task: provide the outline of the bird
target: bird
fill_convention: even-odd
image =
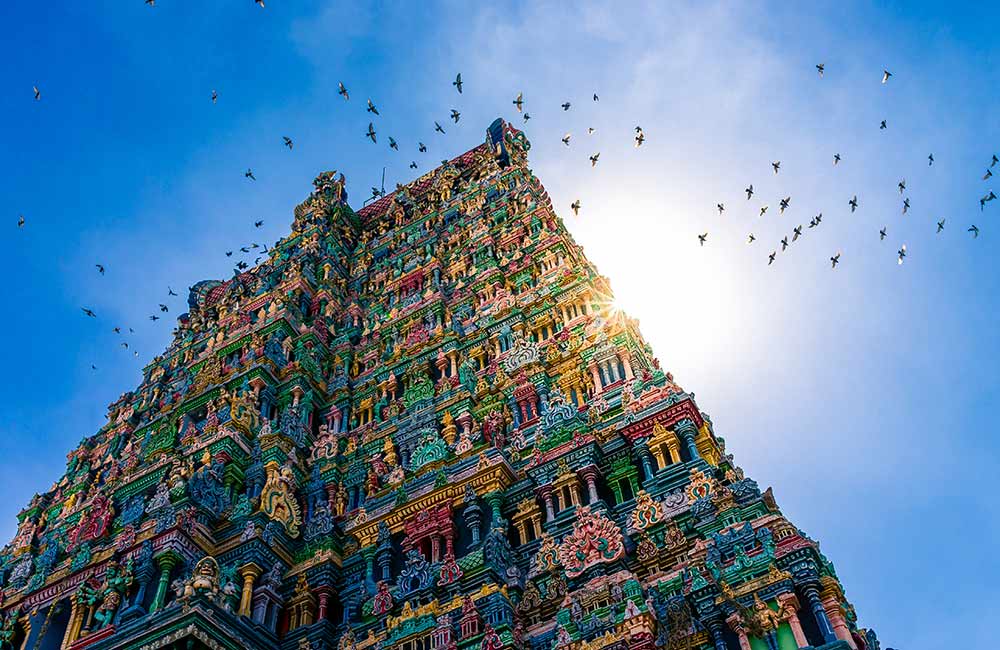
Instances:
[[[453,109],[452,108],[450,117],[454,120],[455,123],[458,123],[461,114],[457,110]]]
[[[366,137],[370,138],[373,143],[377,143],[376,134],[372,122],[370,122],[368,126],[368,130],[366,134],[365,133]]]
[[[411,161],[410,165],[408,166],[412,169],[417,169],[417,164],[415,161]]]
[[[161,318],[155,315],[150,315],[149,318],[149,320],[154,322],[160,319]]]
[[[991,169],[987,169],[983,177],[982,178],[984,181],[988,179],[993,176],[992,170]]]
[[[990,167],[992,167],[996,165],[1000,160],[996,154],[992,155],[991,163]]]
[[[96,314],[90,309],[85,307],[81,308],[84,314],[89,317],[94,318],[96,318]]]
[[[121,328],[116,326],[116,327],[113,328],[113,331],[117,334],[121,334]]]
[[[837,152],[834,156],[834,164],[835,166],[839,163],[841,159],[841,155],[838,153]]]
[[[523,93],[519,92],[515,99],[512,102],[516,107],[519,113],[522,111],[523,103]]]
[[[981,211],[985,208],[985,203],[996,199],[997,198],[994,192],[990,191],[987,195],[980,199]]]
[[[698,235],[699,242],[701,246],[704,246],[708,236],[708,232]]]
[[[598,161],[600,154],[600,152],[598,152],[589,157],[589,159],[592,165],[592,167],[595,167]]]
[[[570,102],[564,102],[561,106],[564,111],[568,111],[571,106]]]
[[[348,90],[342,82],[338,82],[338,94],[344,97],[345,100],[349,100],[349,94]]]
[[[883,75],[881,83],[883,84],[887,83],[888,79],[892,76],[892,73],[887,70],[883,69]]]
[[[902,214],[906,214],[910,206],[909,199],[908,197],[904,199],[902,210]]]
[[[790,197],[786,197],[780,201],[779,208],[779,213],[781,214],[789,207],[790,201]]]
[[[425,146],[423,142],[418,142],[418,151],[422,153],[426,152],[427,151],[426,144]]]
[[[228,257],[230,257],[233,255],[233,251],[226,251],[225,255]]]
[[[245,247],[240,247],[240,249],[239,250],[244,253],[249,253],[250,251],[250,249],[249,248],[244,246]]]
[[[749,201],[753,195],[754,191],[753,185],[751,183],[745,190],[745,191],[747,195],[747,200]]]
[[[523,116],[523,120],[525,123],[532,118],[531,117],[526,111]]]
[[[581,203],[579,199],[576,199],[570,206],[573,211],[575,216],[578,216],[579,211],[581,207]]]
[[[975,224],[971,225],[969,229],[967,229],[968,232],[972,232],[974,238],[978,238],[979,230],[979,229]]]
[[[884,227],[879,231],[880,237],[880,241],[883,241],[887,236],[887,229],[888,228]]]
[[[211,95],[211,100],[213,104],[216,104],[218,99],[218,95],[217,91],[213,88]]]
[[[19,215],[18,222],[17,224],[19,228],[23,228],[25,221],[23,215]]]
[[[169,310],[167,306],[167,305],[161,303],[161,304],[158,305],[161,312],[168,312]]]
[[[41,98],[41,94],[40,91],[37,86],[33,86],[34,99],[38,102]]]
[[[856,195],[854,195],[854,196],[849,202],[850,207],[851,205],[851,212],[854,213],[858,206],[858,200]]]
[[[248,268],[247,262],[241,261],[236,265],[238,269],[242,270]]]
[[[720,215],[724,212],[725,208],[723,203],[717,203],[717,208],[720,214]]]
[[[245,177],[251,180],[255,181],[256,179],[252,171],[249,167],[245,173]]]
[[[824,63],[820,63],[815,66],[818,72],[819,77],[822,78],[824,74],[825,69],[825,65]]]
[[[92,364],[91,365],[91,369],[95,371],[97,370],[97,369],[96,365]]]
[[[599,100],[599,98],[597,94],[595,92],[593,95],[593,100],[594,102],[598,102]]]
[[[155,7],[155,0],[145,0],[145,4],[152,7]]]
[[[776,257],[776,251],[773,251],[769,254],[768,259],[769,259],[768,264],[769,265],[773,264],[774,261]]]
[[[753,233],[751,231],[748,236],[748,244],[752,244],[755,240],[756,239]]]
[[[172,289],[169,285],[168,287],[168,295],[171,296],[177,296],[178,294],[172,290]]]
[[[264,223],[264,221],[262,220],[257,220],[259,221],[254,221],[254,224],[253,224],[255,228],[260,228]]]
[[[266,7],[265,6],[264,0],[255,0],[255,3],[262,8]]]
[[[382,194],[381,189],[374,187],[371,188],[372,192],[372,198],[376,198],[380,197]]]
[[[818,226],[821,221],[822,217],[822,213],[820,213],[820,214],[813,218],[809,223],[809,228],[813,228],[817,226]]]
[[[455,80],[452,83],[456,88],[461,95],[462,92],[463,84],[461,76],[461,73],[457,73]]]
[[[772,166],[775,174],[777,174],[779,171],[781,163],[780,161],[776,161],[771,163]]]
[[[897,252],[898,259],[897,260],[898,265],[902,265],[907,253],[907,249],[904,243]]]
[[[561,140],[564,145],[569,146],[571,137],[571,133],[567,132],[563,137]]]
[[[787,248],[789,244],[787,234],[786,236],[782,238],[780,242],[782,246],[782,252],[784,252]]]
[[[832,268],[836,268],[836,267],[840,260],[841,255],[840,251],[830,258]]]
[[[439,132],[443,134],[445,133],[444,129],[441,126],[437,121],[434,122],[435,126],[435,131]]]
[[[398,151],[398,146],[395,140],[390,136],[388,140],[389,147],[393,149]]]
[[[128,330],[130,334],[134,334],[134,329],[130,327],[129,326]]]
[[[592,127],[588,127],[588,135],[591,135],[596,132],[596,129]]]
[[[944,230],[945,219],[943,219],[937,222],[937,231],[935,232],[939,233]]]
[[[125,349],[128,349],[128,343],[123,341],[120,345]]]
[[[290,149],[290,151],[293,147],[293,142],[289,137],[285,136],[283,136],[284,145]]]
[[[640,147],[644,143],[645,139],[644,133],[640,128],[634,138],[636,148]]]
[[[934,161],[934,159],[933,154],[929,154],[928,157],[928,162],[929,166],[932,166]]]
[[[765,205],[761,207],[760,211],[759,216],[762,217],[764,216],[768,209],[768,205]]]
[[[881,129],[879,130],[884,130],[887,128],[887,124],[885,119],[884,119],[882,120],[881,120],[879,128]]]
[[[906,181],[904,177],[897,185],[900,194],[901,196],[906,188]]]
[[[370,98],[367,98],[367,107],[366,111],[374,114],[375,115],[380,115],[378,110]]]
[[[793,233],[792,242],[795,242],[802,234],[802,225],[800,225],[794,228],[793,229]]]
[[[101,264],[97,263],[99,264],[95,264],[95,267],[101,275],[105,275],[105,267]]]

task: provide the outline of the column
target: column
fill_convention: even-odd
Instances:
[[[322,586],[316,589],[316,592],[318,596],[318,602],[317,621],[321,621],[326,619],[328,608],[328,603],[330,595],[331,595],[329,587]]]
[[[625,374],[625,379],[630,380],[634,378],[633,370],[630,363],[630,355],[626,349],[621,349],[619,353],[623,366]]]
[[[580,475],[584,480],[587,486],[588,492],[589,503],[596,503],[599,499],[596,486],[597,470],[593,465],[582,468],[579,472]]]
[[[591,372],[592,376],[595,393],[600,393],[603,389],[603,383],[596,363],[592,363],[589,368]]]
[[[834,597],[830,597],[823,600],[824,607],[837,638],[844,641],[850,646],[852,650],[858,650],[843,615],[838,601]]]
[[[237,615],[250,617],[254,582],[262,573],[262,569],[255,564],[250,563],[240,569],[240,574],[243,580],[240,603]]]
[[[150,608],[151,613],[159,610],[164,606],[166,595],[170,580],[170,574],[172,570],[181,560],[175,553],[168,551],[154,558],[155,561],[160,570],[160,575],[154,600]]]
[[[537,490],[538,495],[542,498],[545,506],[546,514],[546,523],[553,521],[555,517],[552,496],[552,485],[541,485]]]
[[[644,482],[652,479],[654,472],[652,468],[650,451],[645,442],[640,442],[638,446],[638,452],[641,464],[643,470]]]
[[[684,418],[679,421],[675,426],[675,430],[685,445],[691,461],[694,461],[700,458],[695,441],[695,437],[697,433],[697,429],[694,424],[690,419]]]
[[[711,620],[707,622],[707,624],[716,649],[717,650],[727,650],[727,648],[723,634],[723,625],[721,621],[715,620]]]
[[[743,621],[738,613],[733,613],[726,620],[730,627],[737,635],[741,650],[751,650],[751,646]]]
[[[809,645],[805,637],[797,612],[799,608],[799,604],[795,595],[791,593],[780,594],[777,599],[781,610],[785,612],[785,616],[796,642],[797,648],[803,648]]]
[[[802,587],[802,591],[809,605],[825,643],[831,643],[837,640],[820,598],[818,585],[810,584]]]
[[[668,439],[667,444],[668,451],[670,458],[672,464],[681,462],[679,450],[679,443],[676,439],[676,435]]]

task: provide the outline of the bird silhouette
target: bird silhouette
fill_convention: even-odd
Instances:
[[[456,88],[461,95],[463,86],[462,78],[461,77],[461,73],[457,73],[455,80],[451,84],[456,87]]]
[[[96,318],[96,315],[91,309],[83,307],[85,308],[81,308],[84,314],[89,317],[94,318]]]
[[[981,211],[984,209],[986,203],[993,200],[997,198],[994,192],[990,191],[987,195],[980,199]]]
[[[515,99],[511,102],[517,107],[518,112],[521,112],[523,107],[523,93],[519,92]]]
[[[780,201],[779,208],[779,213],[782,214],[789,207],[790,201],[790,197],[786,197]]]
[[[725,208],[723,203],[719,203],[717,204],[717,208],[718,210],[720,215],[724,212]]]
[[[834,156],[834,164],[835,166],[839,163],[841,159],[841,155],[838,153],[837,152]]]
[[[884,130],[887,128],[887,124],[885,119],[881,120],[879,128],[880,130]]]
[[[264,221],[263,220],[254,221],[254,223],[253,224],[255,228],[260,228],[264,223]]]
[[[230,257],[233,255],[233,251],[226,251],[225,255],[228,257]]]
[[[178,295],[169,285],[168,287],[168,295],[171,296],[176,296]]]
[[[40,91],[37,86],[33,86],[33,90],[34,98],[37,102],[41,99],[41,95]]]
[[[881,83],[883,84],[887,83],[888,79],[892,76],[892,73],[887,70],[883,70],[883,75]]]
[[[831,257],[830,259],[832,268],[836,268],[840,261],[841,254],[839,251],[838,253]]]
[[[637,133],[634,138],[635,146],[636,148],[641,147],[645,140],[645,136],[643,131],[637,127]]]
[[[988,168],[982,178],[983,181],[987,180],[993,176],[992,170]]]
[[[899,194],[902,195],[906,188],[906,181],[905,179],[901,179],[897,186],[898,188]]]
[[[575,216],[578,216],[579,211],[581,207],[581,203],[579,199],[576,199],[570,206],[573,211]]]
[[[907,254],[907,248],[904,243],[897,252],[897,257],[898,255],[897,261],[898,265],[902,265],[903,261]]]
[[[216,104],[218,99],[218,94],[217,92],[214,88],[211,93],[211,100],[213,104]]]
[[[593,100],[594,102],[598,102],[599,100],[599,98],[597,94],[595,92],[593,95]]]
[[[259,7],[264,8],[265,6],[264,0],[255,0],[255,2]]]
[[[116,326],[116,327],[113,328],[113,331],[117,334],[121,334],[121,328]]]
[[[19,215],[19,216],[17,224],[19,228],[23,228],[25,224],[25,220],[23,216],[24,215]]]
[[[398,151],[398,146],[395,140],[390,136],[388,140],[389,147],[393,149]]]
[[[460,117],[461,113],[454,109],[452,109],[451,112],[450,116],[456,124],[457,122],[458,124]]]
[[[571,133],[567,132],[563,137],[561,141],[564,145],[569,146],[571,137]]]
[[[123,341],[123,342],[120,343],[121,347],[125,348],[123,349],[128,349],[128,343]]]
[[[851,212],[854,213],[856,210],[859,204],[858,205],[858,200],[856,195],[854,195],[852,199],[848,202],[851,208]]]
[[[145,4],[151,7],[155,7],[155,0],[145,0]]]
[[[883,241],[887,236],[887,228],[883,227],[879,232],[880,237],[880,241]]]
[[[376,133],[372,122],[369,122],[368,129],[365,135],[373,142],[371,143],[376,143],[377,141],[376,137]]]
[[[991,163],[990,167],[992,167],[996,165],[1000,160],[996,154],[993,154],[991,159]]]
[[[426,144],[425,146],[423,142],[418,142],[418,151],[422,153],[426,152],[427,151]]]
[[[750,200],[754,193],[754,189],[752,184],[745,189],[745,190],[747,197],[748,202]]]
[[[349,94],[348,90],[342,82],[338,82],[338,94],[344,97],[345,100],[349,100]]]
[[[598,152],[589,157],[589,159],[592,165],[592,167],[595,167],[598,161],[600,154],[600,152]]]
[[[704,245],[707,240],[708,234],[708,232],[705,232],[705,233],[698,235],[698,239],[701,246],[705,246]]]
[[[907,213],[910,206],[909,198],[907,197],[903,200],[902,214],[906,215],[905,214]]]
[[[149,318],[149,320],[154,322],[159,320],[161,318],[155,315],[150,315]]]
[[[417,163],[414,161],[412,161],[409,166],[412,169],[417,169]]]
[[[591,135],[596,132],[596,129],[592,127],[588,127],[588,135]]]
[[[561,106],[564,111],[568,111],[571,106],[570,102],[564,102]]]
[[[800,225],[794,228],[793,229],[793,233],[792,242],[795,242],[802,234],[802,229],[803,229],[802,225]]]
[[[809,228],[814,228],[819,225],[822,219],[822,213],[820,213],[820,214],[813,218],[809,223]]]
[[[378,116],[380,114],[378,110],[370,98],[368,98],[367,103],[367,107],[366,111]]]
[[[933,154],[929,154],[928,157],[928,166],[932,166],[934,161],[934,157]]]
[[[782,247],[781,249],[783,253],[787,248],[789,244],[787,234],[786,236],[782,238],[780,242]]]
[[[972,232],[974,238],[978,238],[979,230],[979,229],[975,224],[971,225],[969,229],[967,229],[968,232]]]
[[[767,211],[769,206],[765,205],[760,208],[759,217],[763,217]]]
[[[820,63],[815,66],[818,72],[819,77],[822,78],[824,74],[825,69],[825,65],[824,63]]]
[[[101,264],[97,263],[99,264],[95,264],[95,267],[101,275],[105,275],[105,267]]]
[[[161,312],[168,312],[169,310],[167,306],[167,305],[161,303],[158,305]]]
[[[253,181],[257,180],[256,179],[255,176],[252,171],[249,167],[245,173],[245,177]]]
[[[523,115],[523,122],[527,123],[526,122],[531,119],[531,116],[526,111]]]
[[[771,163],[773,169],[775,174],[779,174],[778,173],[780,169],[781,163],[780,161],[776,161]]]
[[[435,126],[435,131],[440,133],[445,134],[445,131],[437,121],[434,122]]]
[[[239,250],[244,253],[249,253],[250,251],[250,249],[249,248],[244,246],[245,247],[240,247],[240,249]]]
[[[776,256],[776,251],[773,251],[769,254],[768,259],[768,265],[772,265],[775,260]]]
[[[945,222],[945,219],[943,219],[937,222],[937,231],[935,232],[939,233],[943,231]]]
[[[283,136],[284,145],[291,150],[293,147],[293,142],[289,137],[285,136]]]
[[[752,232],[748,234],[748,244],[752,244],[755,240],[756,238]]]

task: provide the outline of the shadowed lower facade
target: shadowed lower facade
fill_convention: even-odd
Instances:
[[[634,321],[614,308],[611,288],[574,243],[527,163],[528,141],[520,131],[497,119],[482,144],[355,212],[348,204],[344,176],[323,172],[308,199],[295,208],[292,230],[254,267],[229,279],[196,283],[170,346],[144,369],[142,384],[109,406],[107,424],[68,455],[65,475],[20,512],[17,536],[2,552],[2,648],[26,650],[198,649],[369,650],[792,650],[796,648],[879,650],[874,632],[861,628],[830,563],[812,540],[783,517],[772,493],[745,476],[694,401],[659,364]]]

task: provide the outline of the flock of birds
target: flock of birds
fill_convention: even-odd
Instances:
[[[779,241],[781,253],[802,236],[804,225],[799,225],[793,228],[791,236],[786,235]],[[986,181],[993,177],[993,169],[1000,160],[994,153],[982,180]],[[981,211],[985,209],[986,204],[997,199],[996,193],[989,191],[979,200]],[[897,264],[902,265],[907,255],[907,247],[905,243],[897,251]],[[856,212],[860,205],[858,197],[855,193],[847,202],[851,212]],[[791,197],[787,196],[779,201],[779,213],[783,214],[790,204]],[[836,268],[841,261],[842,252],[838,251],[829,258],[832,268]],[[819,213],[808,224],[808,228],[817,228],[822,221],[823,214]],[[901,214],[906,215],[910,208],[910,197],[903,197]],[[709,231],[697,235],[699,245],[703,246],[708,242]],[[769,266],[775,262],[779,251],[776,247],[767,256]],[[979,227],[972,223],[967,230],[976,239],[979,235]],[[889,70],[883,70],[881,84],[886,84],[893,75]],[[906,180],[902,178],[896,186],[901,196],[906,190]],[[781,161],[773,161],[770,166],[776,176],[781,169]],[[754,196],[754,186],[751,184],[744,190],[748,201]],[[826,64],[820,63],[815,66],[820,78],[824,76]],[[880,241],[884,241],[888,235],[887,227],[883,226],[879,231]],[[946,219],[942,218],[936,225],[938,234],[944,230]],[[842,159],[840,152],[833,155],[833,166],[839,165]],[[769,205],[762,205],[758,216],[763,218],[769,209]],[[715,205],[720,215],[726,210],[724,202],[720,202]],[[757,238],[751,231],[747,238],[747,244],[753,244]],[[883,119],[878,126],[881,131],[887,129],[887,120]],[[934,166],[934,157],[932,153],[927,156],[928,166]],[[578,199],[571,206],[575,213],[579,211],[580,204]],[[641,144],[637,135],[636,146]],[[641,136],[641,131],[637,126],[637,131]]]
[[[801,224],[794,227],[791,232],[779,240],[782,253],[803,236],[806,227],[813,229],[819,227],[824,216],[820,212],[808,222],[808,226]],[[377,145],[379,136],[375,121],[382,115],[375,102],[368,96],[365,110],[371,117],[364,137]],[[246,256],[257,255],[252,264],[259,264],[262,255],[271,252],[267,246],[252,242],[237,249]],[[519,92],[511,102],[526,124],[532,116],[527,112],[523,93]],[[171,310],[166,303],[158,303],[157,308],[147,317],[154,323]],[[638,149],[647,141],[643,127],[636,125],[634,129],[633,144]],[[997,155],[993,155],[982,180],[986,181],[993,177],[993,170],[1000,160]],[[247,258],[238,260],[233,269],[234,277],[250,267]],[[990,190],[979,200],[981,211],[998,196]],[[463,92],[463,76],[459,72],[451,84],[460,96]],[[791,196],[786,196],[778,202],[779,213],[784,214],[791,204]],[[343,82],[338,82],[338,94],[346,101],[350,100],[351,94]],[[847,202],[852,214],[859,209],[860,203],[856,193]],[[897,262],[901,265],[907,255],[907,247],[903,243],[897,251]],[[573,214],[578,216],[583,206],[578,197],[570,205]],[[838,251],[829,258],[832,268],[837,268],[843,254]],[[119,344],[138,359],[140,353],[131,346],[126,339]],[[385,195],[384,188],[372,187],[370,201]],[[399,152],[399,144],[393,136],[385,136],[389,148]],[[458,125],[462,113],[453,107],[448,118]],[[597,151],[588,157],[592,168],[599,164],[601,152]],[[295,143],[289,136],[282,136],[282,145],[291,151]],[[709,238],[709,231],[697,235],[699,246],[705,246]],[[756,194],[752,183],[745,188],[746,200],[750,201]],[[770,267],[775,261],[779,252],[777,247],[766,256]],[[776,176],[781,170],[781,160],[775,160],[769,165]],[[570,146],[573,135],[567,131],[560,140],[566,147]],[[258,179],[251,168],[247,168],[243,177],[252,182]],[[95,311],[88,307],[81,307],[82,313],[89,318],[97,318]],[[906,180],[902,178],[896,186],[901,196],[906,192]],[[909,197],[904,196],[902,203],[902,215],[910,210]],[[439,121],[434,120],[434,133],[445,134],[445,130]],[[893,75],[889,70],[883,70],[881,83],[886,84]],[[976,239],[979,234],[979,227],[973,223],[967,230]],[[820,63],[815,66],[820,79],[824,76],[826,64]],[[41,101],[42,94],[38,86],[33,86],[34,101]],[[210,98],[213,105],[219,102],[219,93],[213,88]],[[888,237],[887,227],[883,226],[879,231],[880,242]],[[421,141],[417,141],[418,153],[427,153],[427,146]],[[566,101],[559,105],[563,112],[571,110],[572,102]],[[725,202],[717,202],[716,208],[721,216],[726,210]],[[946,219],[942,219],[936,223],[938,234],[944,230]],[[97,263],[94,268],[103,276],[106,270],[105,264]],[[763,218],[770,208],[766,204],[759,208],[759,217]],[[842,159],[840,152],[833,155],[833,166],[839,165]],[[20,214],[16,226],[24,228],[27,220]],[[747,237],[747,244],[752,244],[758,239],[751,231]],[[254,220],[253,226],[259,229],[264,225],[264,220]],[[174,297],[179,295],[168,285],[167,296]],[[112,330],[118,335],[123,335],[122,327],[116,325]],[[882,119],[879,125],[880,130],[887,129],[887,120]],[[934,166],[934,155],[928,154],[928,166]],[[224,252],[227,258],[232,258],[236,250],[229,250]],[[592,102],[600,102],[600,96],[595,92],[592,96]],[[412,169],[418,169],[418,163],[414,160],[408,165]],[[259,7],[264,7],[264,0],[253,0]],[[586,134],[593,135],[597,129],[589,127]],[[146,5],[155,6],[155,0],[145,0]],[[134,329],[128,326],[127,332],[134,335]]]

